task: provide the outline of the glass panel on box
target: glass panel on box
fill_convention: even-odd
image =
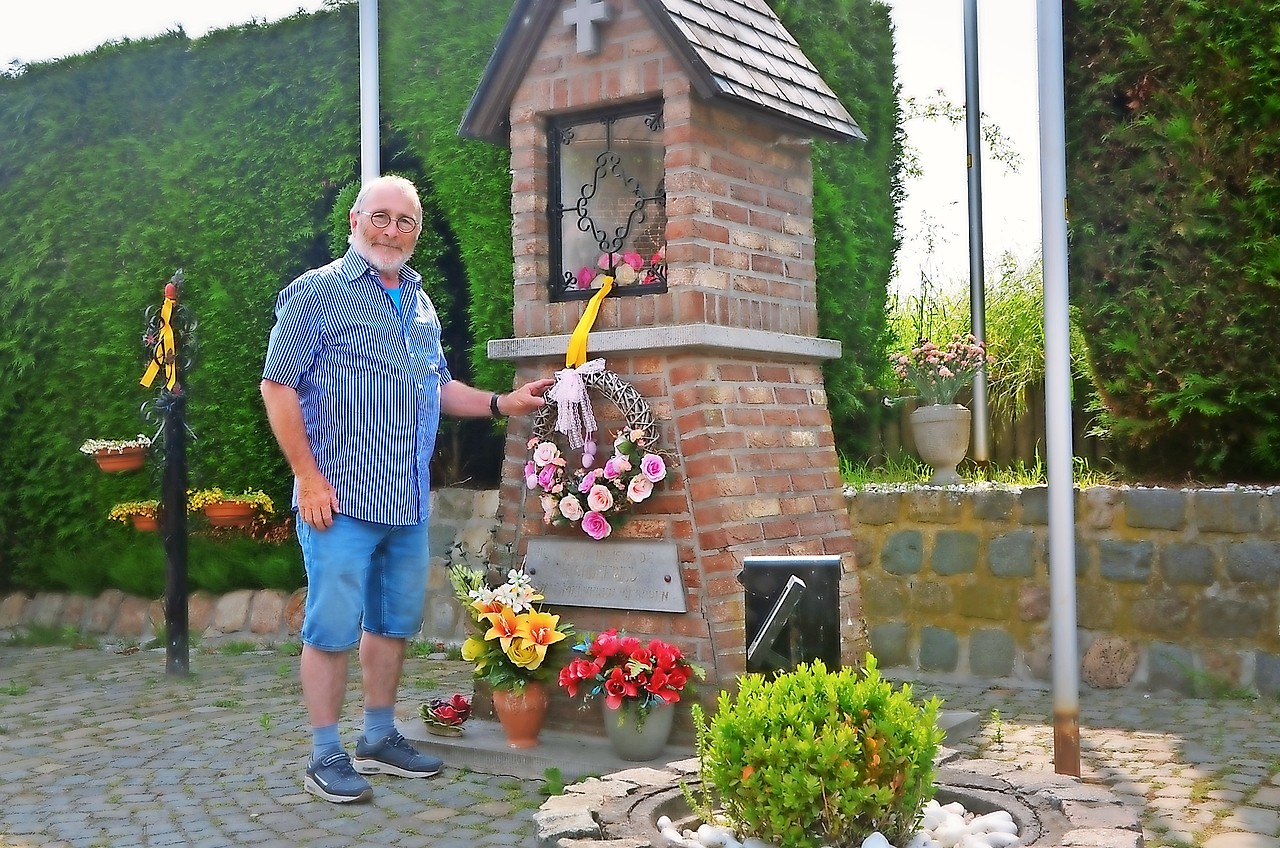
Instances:
[[[552,197],[548,207],[551,220],[552,302],[588,298],[602,285],[604,275],[613,275],[617,294],[642,294],[666,291],[666,223],[661,106],[648,104],[584,116],[569,116],[551,121],[549,128]]]

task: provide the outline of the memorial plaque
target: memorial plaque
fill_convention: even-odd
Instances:
[[[553,538],[530,539],[524,566],[547,604],[557,605],[685,613],[687,602],[675,543],[659,541],[593,541]]]

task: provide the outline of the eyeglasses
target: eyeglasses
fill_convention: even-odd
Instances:
[[[385,229],[393,220],[389,213],[382,211],[370,213],[358,209],[356,214],[367,215],[372,225],[378,229]],[[420,224],[417,220],[408,216],[401,216],[394,219],[398,230],[403,233],[413,233]]]

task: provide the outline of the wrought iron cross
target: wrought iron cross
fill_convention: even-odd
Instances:
[[[576,27],[576,49],[578,53],[593,54],[598,53],[600,48],[599,32],[595,24],[599,22],[608,22],[611,18],[611,10],[607,0],[575,0],[574,6],[562,12],[562,21],[567,26]]]

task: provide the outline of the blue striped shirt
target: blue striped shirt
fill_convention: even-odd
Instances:
[[[433,305],[421,286],[421,275],[406,266],[400,272],[403,308],[399,315],[379,282],[377,272],[352,248],[339,260],[301,275],[279,293],[262,377],[295,388],[300,399],[306,432],[320,470],[336,490],[341,514],[387,525],[412,526],[428,519],[429,469],[439,423],[441,386],[451,379],[441,346],[441,326]]]

